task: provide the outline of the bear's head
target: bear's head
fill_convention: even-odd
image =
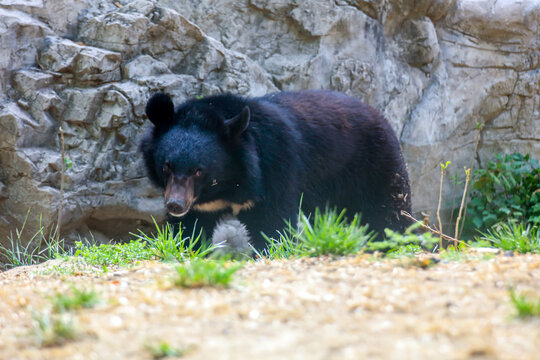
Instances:
[[[240,102],[238,97],[228,99],[225,95],[188,101],[179,106],[176,110],[170,97],[163,93],[157,93],[151,97],[146,106],[146,114],[155,127],[142,142],[141,147],[150,179],[157,185],[164,189],[165,202],[167,210],[172,216],[183,217],[194,205],[215,202],[230,194],[241,182],[246,165],[245,160],[246,130],[250,122],[250,108]]]

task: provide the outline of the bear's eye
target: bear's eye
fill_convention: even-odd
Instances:
[[[171,172],[170,164],[167,160],[167,162],[165,162],[163,166],[163,170],[164,174],[169,175]]]
[[[200,169],[196,169],[193,175],[194,177],[199,178],[203,176],[204,174],[203,170],[199,168]]]

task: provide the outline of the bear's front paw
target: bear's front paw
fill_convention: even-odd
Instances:
[[[232,216],[224,216],[217,224],[214,229],[212,237],[212,244],[219,247],[216,252],[224,254],[239,255],[245,255],[249,256],[252,252],[252,248],[250,244],[250,235],[245,225],[236,218]]]

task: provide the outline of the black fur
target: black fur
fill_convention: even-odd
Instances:
[[[164,172],[164,163],[170,164],[170,172],[180,175],[193,173],[194,169],[204,169],[204,176],[195,183],[195,205],[218,199],[240,204],[253,200],[254,205],[251,209],[242,211],[237,215],[253,236],[253,244],[258,250],[265,246],[260,231],[274,237],[276,230],[283,229],[285,219],[296,220],[301,195],[303,211],[311,212],[317,207],[334,206],[347,209],[349,216],[360,211],[364,222],[381,234],[385,226],[402,232],[408,223],[399,213],[402,209],[410,212],[411,198],[407,170],[398,141],[389,123],[373,109],[357,99],[332,91],[313,90],[294,92],[282,92],[251,99],[229,94],[188,101],[178,106],[172,118],[170,114],[170,98],[163,94],[155,94],[147,105],[147,115],[156,126],[143,140],[141,146],[150,179],[158,186],[166,188],[167,176]],[[193,208],[181,220],[190,232],[195,220],[210,234],[223,212],[207,213],[197,211]]]

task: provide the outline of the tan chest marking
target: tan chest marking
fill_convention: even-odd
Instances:
[[[254,206],[254,202],[250,200],[245,202],[241,204],[227,201],[219,199],[221,200],[216,200],[209,202],[194,205],[194,209],[198,211],[205,212],[215,212],[224,210],[231,209],[234,216],[238,215],[241,211],[250,209]]]

